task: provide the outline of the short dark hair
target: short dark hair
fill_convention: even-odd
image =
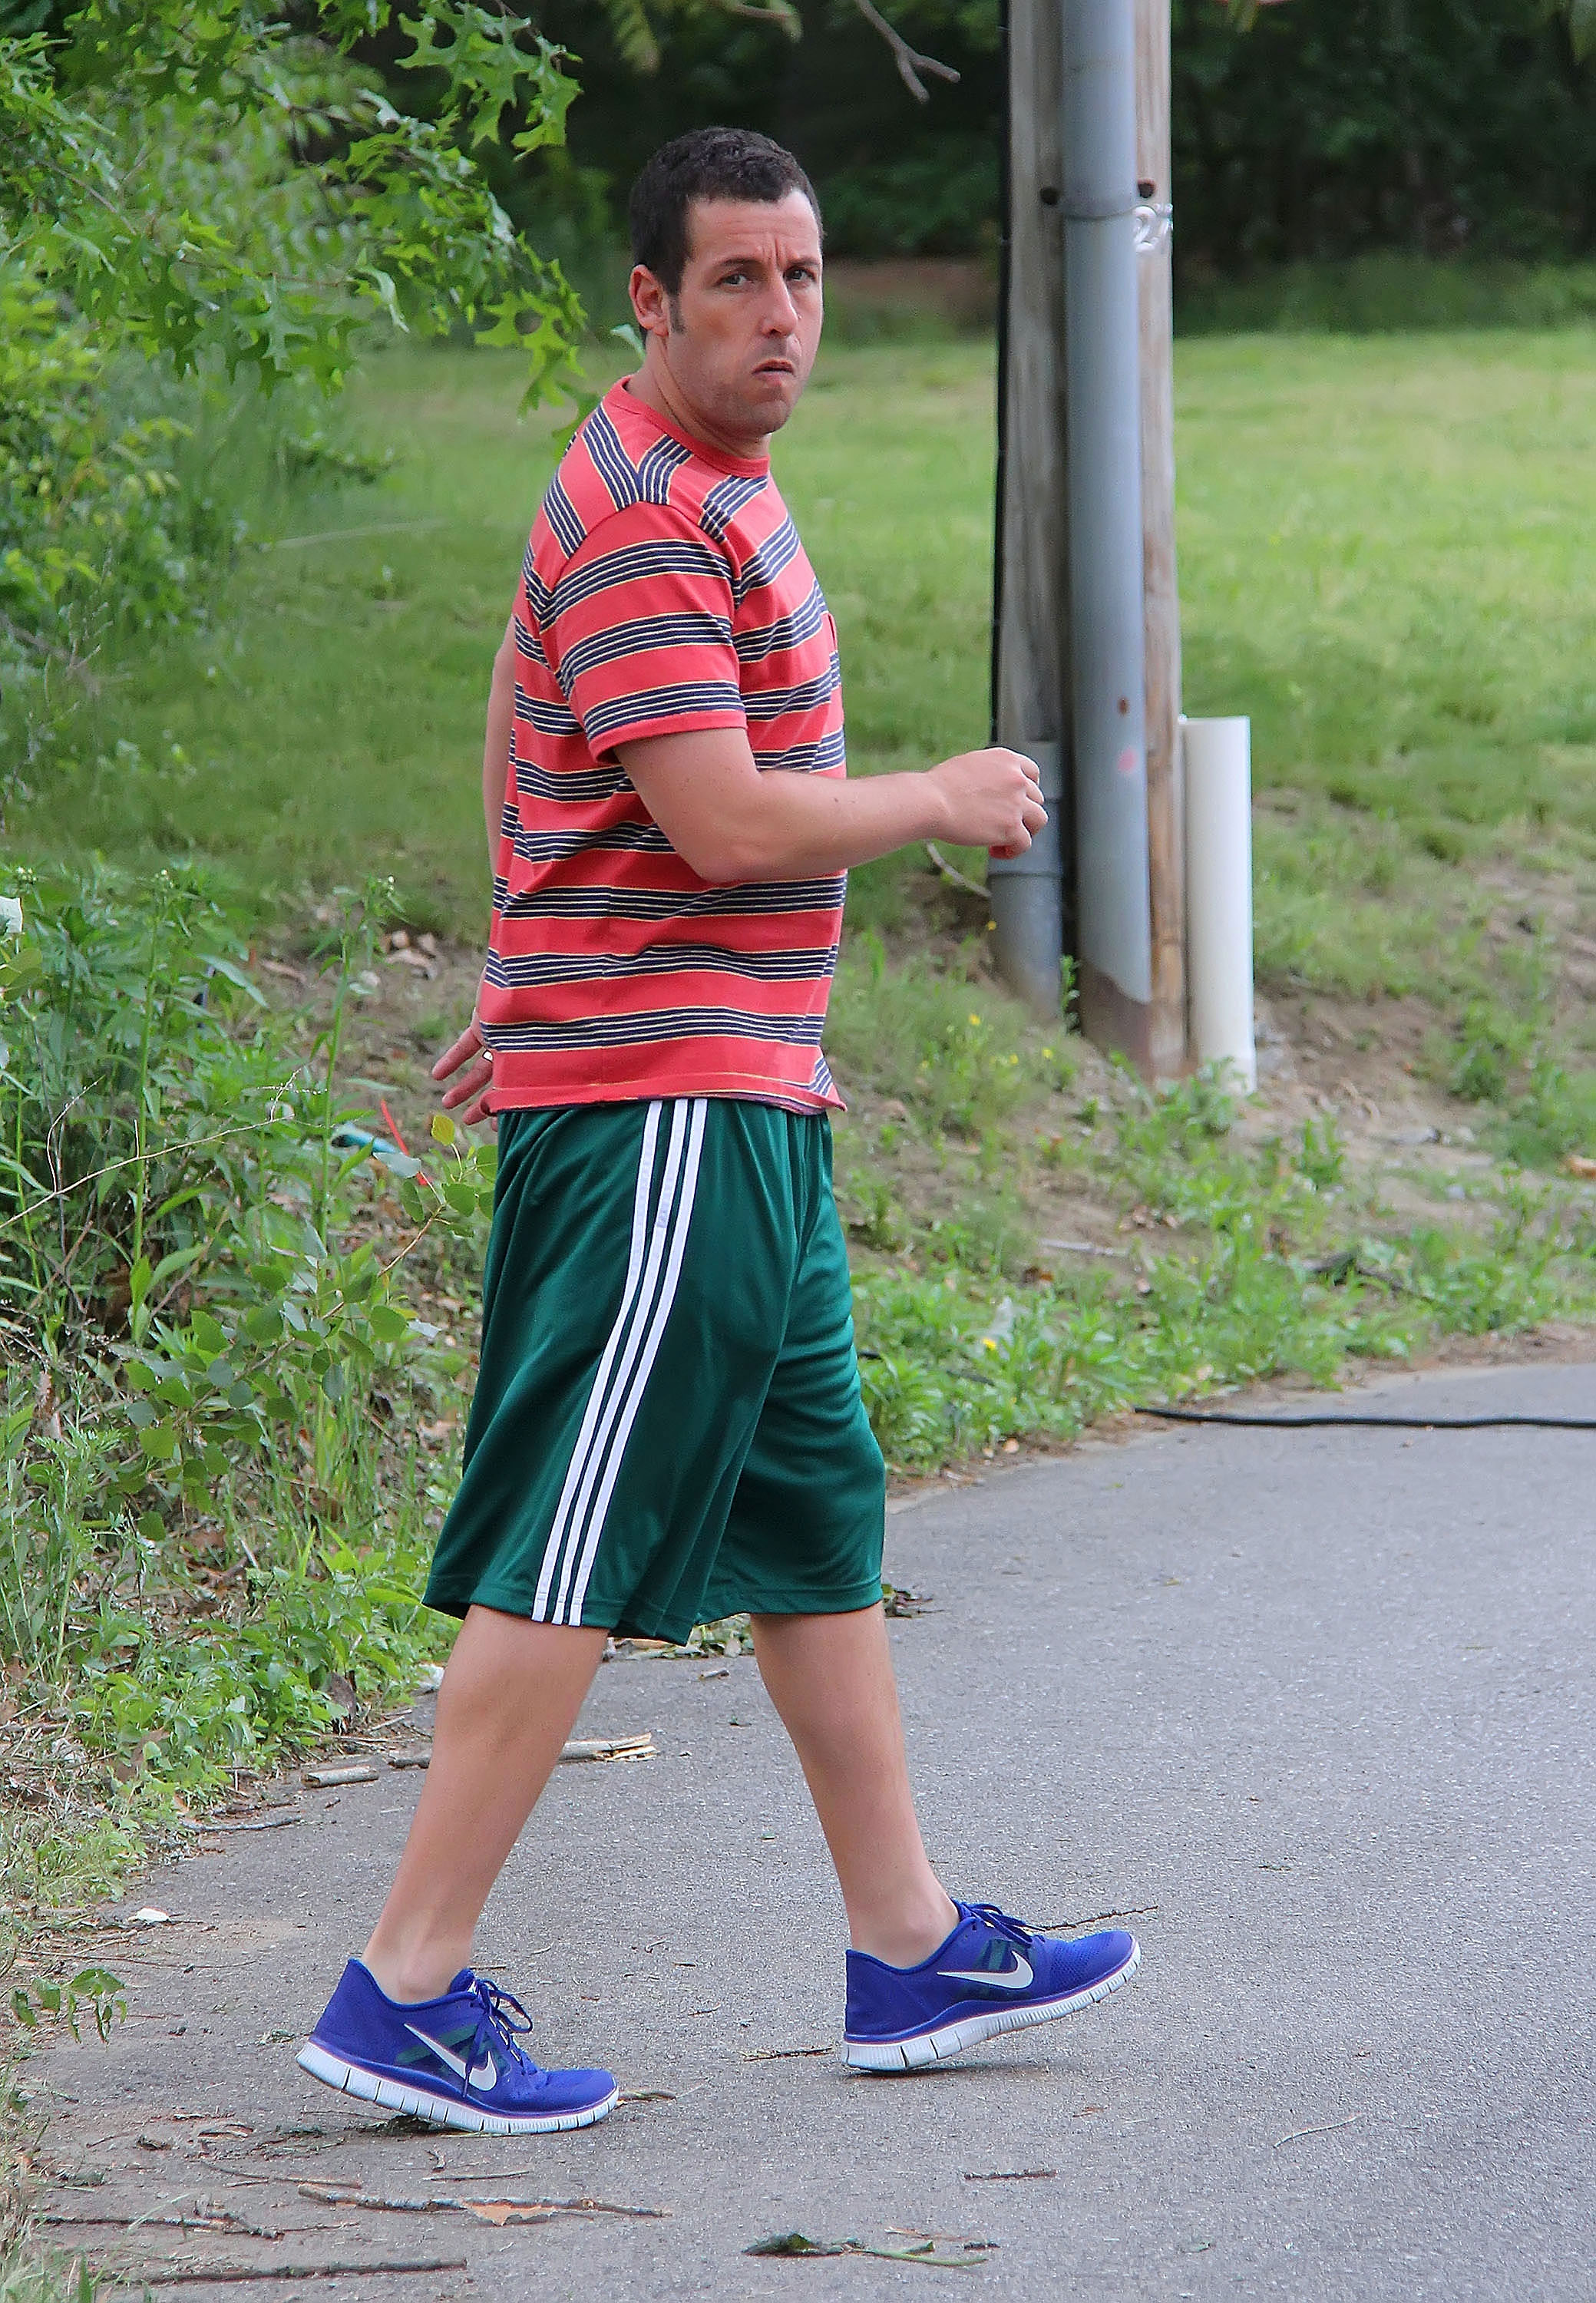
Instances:
[[[635,181],[628,204],[632,260],[653,273],[671,298],[678,294],[689,249],[688,214],[692,202],[720,199],[778,204],[796,190],[806,198],[819,225],[821,215],[818,198],[803,168],[790,152],[764,135],[743,129],[709,126],[676,138],[655,151]]]

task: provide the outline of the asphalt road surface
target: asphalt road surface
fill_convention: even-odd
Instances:
[[[553,2138],[433,2138],[317,2088],[292,2052],[377,1908],[422,1777],[382,1765],[377,1782],[330,1793],[294,1787],[293,1826],[219,1835],[130,1899],[173,1915],[110,1941],[132,2009],[109,2046],[65,2047],[29,2064],[57,2214],[173,2219],[54,2227],[131,2267],[452,2265],[246,2290],[401,2303],[453,2297],[875,2297],[940,2279],[994,2298],[1588,2300],[1596,2290],[1596,2079],[1592,2078],[1596,1433],[1196,1430],[1102,1445],[912,1500],[889,1520],[888,1573],[933,1603],[893,1629],[911,1751],[932,1852],[952,1890],[1068,1929],[1120,1913],[1144,1944],[1142,1975],[1102,2007],[902,2079],[849,2074],[834,2056],[843,1986],[839,1905],[799,1776],[752,1665],[628,1659],[603,1668],[580,1734],[654,1733],[655,1759],[562,1767],[494,1894],[478,1956],[535,2012],[539,2060],[607,2063],[627,2093],[605,2125]],[[1411,1413],[1596,1414],[1596,1369],[1552,1366],[1398,1380],[1324,1405]],[[591,2198],[663,2215],[570,2214],[500,2228],[460,2208],[380,2211],[304,2193],[306,2182],[371,2198]],[[773,2261],[742,2250],[789,2231],[958,2259],[960,2276],[870,2255]],[[186,2231],[204,2201],[232,2226]]]

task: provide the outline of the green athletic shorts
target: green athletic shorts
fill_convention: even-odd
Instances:
[[[442,1531],[426,1595],[429,1605],[460,1615],[473,1603],[536,1620],[680,1640],[696,1624],[737,1612],[800,1614],[861,1610],[881,1599],[885,1469],[861,1402],[845,1248],[833,1197],[829,1122],[753,1101],[698,1098],[507,1111],[501,1116],[495,1209],[486,1259],[481,1368],[466,1436],[462,1484]]]

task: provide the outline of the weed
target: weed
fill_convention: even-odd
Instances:
[[[1301,1145],[1294,1163],[1297,1171],[1316,1191],[1326,1192],[1338,1187],[1345,1178],[1347,1165],[1345,1146],[1333,1117],[1327,1117],[1321,1120],[1306,1119],[1304,1124]]]
[[[998,988],[944,967],[887,968],[881,937],[870,932],[852,941],[839,969],[827,1036],[839,1076],[901,1099],[926,1129],[975,1137],[1006,1120],[1058,1076],[1059,1058],[1051,1047],[1044,1063],[1035,1051],[1026,1010]]]
[[[38,1980],[31,1987],[19,1986],[13,1989],[10,2005],[18,2022],[30,2031],[37,2030],[40,2020],[63,2023],[75,2039],[81,2039],[83,2021],[91,2020],[102,2043],[108,2041],[114,2025],[127,2017],[126,1988],[122,1980],[106,1970],[93,1966],[78,1971],[68,1981]]]

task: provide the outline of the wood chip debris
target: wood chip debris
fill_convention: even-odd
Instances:
[[[622,1760],[627,1761],[656,1758],[658,1754],[651,1730],[640,1734],[610,1738],[573,1739],[565,1743],[561,1755],[562,1762],[595,1760],[599,1761]]]
[[[908,2247],[874,2247],[856,2238],[817,2240],[798,2231],[772,2236],[745,2247],[744,2254],[757,2257],[821,2257],[855,2256],[919,2265],[924,2267],[973,2272],[990,2258],[997,2242],[975,2239],[965,2240],[937,2234],[892,2233],[916,2240],[916,2243]],[[958,2247],[959,2254],[946,2254],[938,2250],[948,2245]]]
[[[659,1755],[651,1730],[639,1734],[618,1737],[573,1739],[565,1742],[561,1754],[562,1762],[591,1761],[629,1761],[656,1759]],[[388,1765],[395,1768],[426,1768],[429,1764],[429,1750],[389,1755]],[[375,1768],[368,1775],[340,1772],[336,1781],[375,1780]],[[307,1782],[321,1781],[319,1777],[307,1776]]]

